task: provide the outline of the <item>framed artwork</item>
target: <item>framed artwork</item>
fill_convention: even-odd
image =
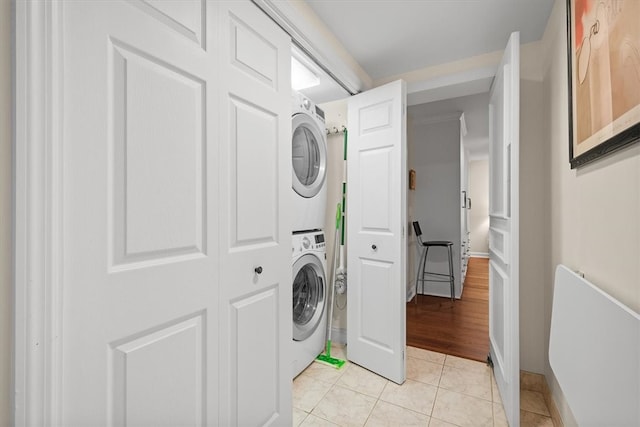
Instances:
[[[569,84],[569,156],[572,169],[593,161],[602,156],[640,140],[640,0],[567,0]]]

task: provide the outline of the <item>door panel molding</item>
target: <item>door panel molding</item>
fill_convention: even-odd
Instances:
[[[283,366],[279,362],[283,349],[279,344],[283,341],[278,327],[279,313],[281,309],[279,287],[285,284],[275,284],[258,292],[243,296],[229,302],[229,317],[230,330],[236,332],[230,336],[230,348],[237,356],[228,366],[231,370],[230,375],[237,379],[230,384],[230,391],[238,396],[245,396],[232,403],[232,409],[229,419],[232,425],[267,425],[278,418],[281,398],[279,378],[283,375],[283,370],[288,373],[288,366]],[[261,362],[256,364],[254,359],[259,353]],[[276,369],[265,369],[265,367],[276,367]],[[255,319],[265,319],[259,323]],[[265,389],[269,389],[269,393],[264,393]]]
[[[271,89],[278,91],[278,66],[277,61],[278,49],[273,44],[263,37],[236,15],[232,13],[230,14],[231,28],[231,43],[233,47],[231,53],[231,63],[241,71],[246,73],[252,76],[266,85]],[[269,51],[270,55],[265,54],[264,51]],[[256,56],[255,52],[262,52]]]
[[[202,49],[206,49],[205,25],[206,21],[206,0],[199,0],[200,7],[194,10],[198,15],[192,16],[190,20],[183,16],[177,16],[171,13],[176,11],[171,9],[171,4],[167,2],[163,2],[155,0],[127,0],[132,4],[170,29],[179,33],[198,44]],[[198,3],[192,2],[194,6]]]
[[[277,222],[280,213],[278,207],[278,195],[274,188],[277,184],[278,139],[280,134],[278,112],[265,110],[249,101],[229,94],[229,162],[233,166],[229,173],[230,193],[227,201],[230,211],[229,231],[230,235],[229,249],[244,250],[258,245],[266,247],[276,245],[279,241],[279,226]],[[246,179],[254,175],[259,169],[262,180]],[[256,204],[261,207],[261,216],[256,219],[255,210]],[[256,135],[261,136],[260,144],[256,147]]]
[[[139,409],[153,405],[160,418],[178,424],[202,425],[206,417],[206,407],[207,391],[203,381],[206,376],[206,351],[206,342],[207,336],[204,332],[207,313],[203,311],[186,318],[181,318],[113,343],[109,347],[110,376],[108,395],[109,425],[123,426],[128,424],[141,425],[147,421]],[[162,396],[163,391],[179,389],[174,384],[177,379],[188,379],[188,393],[172,393],[168,396]],[[157,363],[169,369],[176,359],[180,361],[171,374],[158,377],[158,372],[147,368]],[[145,384],[151,382],[155,384],[151,394],[145,388]],[[163,401],[172,401],[176,404],[168,408],[162,406]],[[168,369],[163,369],[161,374],[166,374]],[[176,407],[178,413],[169,410]],[[196,364],[190,364],[194,359]],[[180,389],[184,391],[184,385]]]
[[[500,314],[499,318],[508,317],[509,308],[505,296],[504,288],[509,286],[509,280],[503,269],[496,263],[490,259],[489,266],[490,283],[494,286],[494,291],[492,295],[495,299],[490,299],[489,303],[492,307],[492,311]],[[504,324],[499,330],[500,325],[496,325],[495,316],[490,319],[490,324],[489,333],[491,342],[495,351],[494,355],[498,363],[495,363],[501,371],[504,378],[509,371],[508,366],[508,360],[504,358],[505,352],[506,340]]]
[[[206,214],[207,210],[206,179],[207,172],[206,155],[207,122],[206,117],[206,82],[177,66],[111,37],[109,45],[108,84],[110,90],[107,99],[110,120],[108,144],[109,154],[109,213],[110,261],[111,271],[141,267],[206,256]],[[157,227],[170,222],[177,223],[178,219],[181,233],[155,233]],[[136,203],[142,194],[156,194],[151,203]],[[162,119],[151,117],[152,124],[144,116],[149,110],[162,115]],[[166,174],[168,165],[180,167],[180,173]],[[152,144],[144,142],[143,134],[153,134]],[[177,134],[186,138],[176,138]]]
[[[509,263],[509,247],[510,245],[509,234],[507,231],[496,228],[489,227],[489,250],[495,254],[503,264],[508,265]]]

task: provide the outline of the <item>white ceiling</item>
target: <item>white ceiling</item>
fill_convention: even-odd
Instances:
[[[520,31],[521,45],[541,39],[555,0],[305,0],[308,4],[370,77],[375,81],[407,72],[501,50],[505,46],[511,32]],[[409,111],[414,117],[439,116],[464,111],[468,133],[464,143],[472,159],[488,157],[488,93],[478,93],[488,90],[493,77],[489,76],[481,82],[484,87],[480,90],[461,86],[454,90],[449,87],[408,94]],[[330,101],[323,83],[322,87],[314,88],[317,102]],[[340,93],[340,88],[334,88],[332,94]]]
[[[503,49],[511,32],[520,31],[522,44],[541,39],[553,5],[554,0],[306,0],[309,5],[340,41],[359,64],[374,80]]]

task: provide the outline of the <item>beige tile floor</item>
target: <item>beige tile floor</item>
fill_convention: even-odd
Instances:
[[[483,363],[420,349],[407,347],[407,381],[400,386],[354,364],[348,363],[340,370],[315,362],[311,365],[293,381],[293,426],[427,426],[434,427],[461,426],[507,426],[503,408],[491,370]],[[521,420],[523,426],[553,426],[541,393],[526,391],[523,396]],[[336,346],[332,349],[332,355],[346,360],[344,347]]]

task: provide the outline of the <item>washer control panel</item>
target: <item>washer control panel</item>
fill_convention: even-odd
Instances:
[[[292,255],[295,257],[304,252],[314,251],[319,252],[325,252],[325,237],[323,231],[311,231],[305,232],[294,233],[292,237]]]

